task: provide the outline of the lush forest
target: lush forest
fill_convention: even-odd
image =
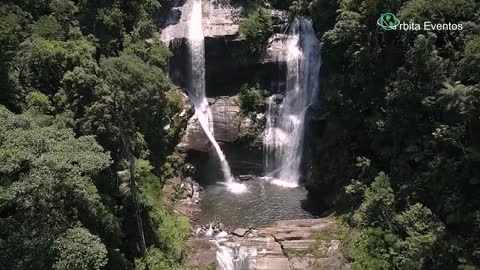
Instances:
[[[475,0],[445,1],[408,0],[410,1],[329,1],[297,2],[297,9],[312,16],[322,38],[322,78],[324,133],[317,144],[327,143],[334,146],[332,166],[325,168],[325,159],[312,163],[310,168],[320,180],[325,173],[333,175],[338,192],[335,200],[337,212],[352,229],[346,239],[345,253],[352,262],[352,269],[477,269],[480,265],[480,113],[480,4]],[[386,31],[377,26],[377,19],[385,12],[395,13],[404,22],[461,23],[465,28],[461,31]],[[317,152],[314,157],[323,155]]]
[[[171,207],[162,201],[161,189],[166,180],[183,173],[184,157],[173,150],[187,120],[179,116],[184,109],[181,93],[173,86],[165,72],[166,64],[170,53],[158,39],[159,32],[153,19],[164,3],[156,0],[133,1],[59,0],[2,1],[0,8],[0,253],[1,269],[181,269],[188,227],[186,219],[173,215]]]
[[[181,93],[168,79],[167,64],[171,53],[160,41],[157,20],[170,0],[2,0],[0,9],[0,269],[183,269],[189,226],[187,220],[174,214],[171,205],[163,199],[162,188],[168,180],[186,175],[188,166],[184,154],[174,150],[189,118],[183,116],[184,102]],[[291,1],[271,0],[272,6],[290,11],[291,17],[306,15],[312,18],[322,46],[321,91],[320,109],[313,112],[323,123],[312,139],[308,175],[321,186],[332,186],[334,211],[349,229],[343,240],[342,248],[353,269],[480,269],[480,4],[475,0],[299,0]],[[251,54],[261,54],[272,31],[266,3],[262,1],[236,1],[253,5],[240,25]],[[445,23],[463,23],[463,31],[384,31],[376,25],[379,14],[392,11],[402,21]],[[243,110],[251,111],[264,106],[260,89],[245,86],[242,90]],[[334,149],[325,162],[325,149]]]

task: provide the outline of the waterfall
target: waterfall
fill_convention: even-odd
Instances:
[[[237,244],[219,240],[220,241],[214,240],[216,241],[212,241],[215,245],[217,250],[216,254],[216,258],[218,269],[225,270],[246,270],[251,269],[250,264],[250,257],[256,256],[256,248],[252,249],[247,247],[241,246]]]
[[[195,109],[195,113],[201,126],[214,148],[219,158],[222,172],[224,176],[227,188],[233,192],[241,192],[245,190],[245,186],[235,182],[233,177],[227,160],[219,145],[215,139],[213,133],[213,120],[212,113],[209,106],[205,91],[205,52],[204,37],[202,25],[202,0],[192,0],[190,16],[188,24],[188,46],[191,58],[191,65],[190,83],[188,89],[190,99],[194,105]]]
[[[303,152],[303,141],[305,129],[305,115],[308,108],[314,101],[317,96],[319,89],[320,51],[320,43],[315,34],[311,20],[303,18],[294,20],[290,26],[288,35],[284,40],[284,55],[286,62],[286,90],[282,102],[278,106],[277,101],[281,99],[278,94],[271,96],[267,101],[267,121],[264,139],[264,163],[267,178],[271,178],[275,184],[291,187],[296,187],[301,176],[301,164]]]

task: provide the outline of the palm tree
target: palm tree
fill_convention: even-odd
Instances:
[[[447,102],[446,110],[449,111],[455,108],[461,114],[465,113],[468,106],[468,102],[470,97],[470,93],[472,88],[464,85],[459,82],[454,82],[453,84],[449,82],[444,82],[444,87],[438,92],[441,96],[438,101],[446,100]]]

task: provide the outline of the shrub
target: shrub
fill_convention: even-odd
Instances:
[[[273,26],[272,19],[270,14],[265,8],[258,7],[252,11],[244,18],[240,24],[240,34],[245,38],[249,51],[253,54],[259,54],[265,51],[268,40],[273,32]]]
[[[242,86],[239,96],[240,103],[240,107],[243,114],[248,114],[249,112],[253,112],[258,111],[262,109],[264,105],[264,98],[262,92],[263,92],[259,85],[257,83],[255,86],[251,87],[246,84]]]
[[[68,229],[65,233],[64,236],[55,241],[53,248],[58,254],[52,269],[59,270],[67,269],[76,270],[85,270],[89,269],[96,270],[102,269],[107,263],[107,251],[104,245],[98,236],[92,235],[87,229],[79,227],[79,228]]]
[[[47,95],[44,94],[38,91],[33,91],[35,92],[30,92],[26,97],[26,101],[28,109],[36,111],[43,113],[47,113],[51,111],[52,109],[52,105]]]

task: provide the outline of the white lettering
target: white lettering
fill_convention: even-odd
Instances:
[[[417,31],[421,30],[430,31],[454,31],[463,30],[463,27],[464,28],[462,24],[444,23],[433,23],[430,21],[426,21],[422,23],[424,25],[413,22],[401,22],[396,29],[398,29],[404,31]]]
[[[430,31],[431,29],[431,22],[427,21],[428,22],[424,22],[424,30]]]

